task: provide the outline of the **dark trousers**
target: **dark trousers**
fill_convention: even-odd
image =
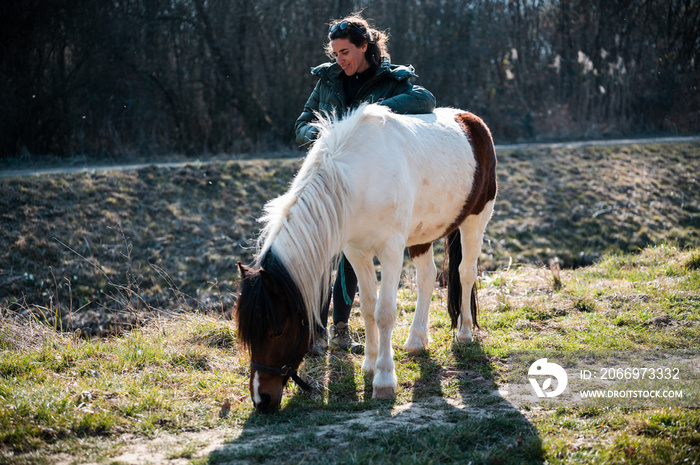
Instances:
[[[333,307],[333,325],[342,322],[348,323],[352,305],[357,289],[358,279],[351,265],[343,254],[341,257],[332,293]],[[324,305],[321,312],[321,320],[324,330],[327,325],[329,312],[330,298]]]

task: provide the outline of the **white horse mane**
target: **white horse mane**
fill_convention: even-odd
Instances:
[[[258,239],[258,266],[268,250],[273,250],[286,266],[291,277],[298,286],[305,304],[308,321],[319,322],[321,304],[328,297],[335,256],[341,251],[345,243],[344,230],[353,201],[347,173],[348,165],[338,162],[338,158],[347,150],[352,150],[347,145],[352,139],[353,133],[364,124],[384,124],[386,117],[392,113],[388,108],[377,105],[361,105],[358,109],[339,120],[329,116],[321,116],[315,125],[319,130],[319,135],[287,192],[267,203],[264,208],[264,214],[258,221],[265,224]]]
[[[314,149],[319,146],[319,149],[335,153],[341,152],[347,142],[352,139],[352,135],[358,128],[368,124],[372,124],[381,126],[385,124],[388,117],[393,114],[388,107],[376,104],[370,104],[364,103],[341,119],[337,118],[335,115],[321,114],[317,113],[317,120],[313,125],[319,130],[319,135],[314,145]]]

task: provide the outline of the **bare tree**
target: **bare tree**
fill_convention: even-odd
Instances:
[[[389,30],[392,62],[414,64],[419,75],[417,82],[432,90],[441,105],[461,106],[484,116],[499,140],[627,134],[646,132],[691,132],[700,130],[700,2],[693,0],[413,0],[404,1],[324,0],[257,1],[235,0],[6,0],[0,20],[0,70],[0,158],[25,154],[131,154],[224,152],[293,146],[293,123],[315,83],[308,69],[328,59],[322,53],[329,20],[360,10],[379,27]]]

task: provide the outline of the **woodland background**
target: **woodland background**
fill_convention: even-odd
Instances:
[[[420,78],[415,81],[433,91],[440,106],[457,106],[480,114],[492,129],[496,142],[610,137],[622,135],[691,133],[700,131],[700,3],[696,0],[408,0],[404,1],[290,0],[6,0],[0,8],[0,159],[21,159],[31,154],[109,156],[247,152],[293,149],[293,125],[315,83],[308,69],[327,60],[323,52],[329,21],[360,9],[379,28],[389,30],[392,62],[414,64]]]

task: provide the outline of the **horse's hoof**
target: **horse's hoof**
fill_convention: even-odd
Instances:
[[[473,342],[473,338],[471,334],[466,334],[460,335],[462,334],[456,334],[455,337],[455,342],[460,343],[469,343]]]
[[[418,355],[422,353],[426,348],[421,344],[415,345],[417,344],[411,344],[405,343],[402,349],[412,355]]]
[[[396,396],[394,387],[384,387],[380,388],[374,387],[373,390],[373,398],[378,399],[394,399]]]
[[[427,337],[425,340],[418,337],[412,337],[410,335],[403,346],[403,350],[413,355],[417,355],[419,354],[428,348],[428,344]]]
[[[372,362],[365,358],[365,359],[362,365],[362,371],[365,373],[369,374],[374,373],[376,364],[376,361]]]

